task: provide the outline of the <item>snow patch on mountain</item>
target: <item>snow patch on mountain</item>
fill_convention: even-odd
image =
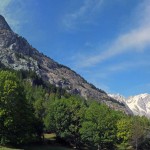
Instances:
[[[131,96],[128,98],[123,97],[122,95],[116,94],[109,94],[109,96],[117,100],[117,101],[122,102],[127,106],[128,106],[131,111],[132,111],[134,115],[145,116],[149,118],[150,118],[150,94],[146,93],[142,94],[136,95],[135,96]]]
[[[109,94],[107,95],[117,100],[118,102],[123,103],[124,103],[125,99],[126,101],[125,97],[119,94]]]

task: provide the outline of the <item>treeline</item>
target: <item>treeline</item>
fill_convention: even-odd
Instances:
[[[0,145],[10,144],[12,145],[25,144],[33,142],[42,142],[43,138],[43,133],[48,132],[57,134],[56,135],[57,140],[77,148],[78,149],[84,149],[85,147],[88,149],[97,149],[101,150],[105,149],[110,150],[145,150],[150,148],[150,120],[144,117],[132,116],[128,116],[119,111],[115,111],[107,107],[106,105],[97,103],[98,102],[87,101],[80,97],[71,95],[67,93],[63,89],[55,87],[47,83],[46,83],[33,72],[28,72],[22,71],[18,72],[10,71],[5,71],[1,70],[0,73]]]
[[[94,102],[90,102],[84,101],[80,98],[76,97],[71,97],[67,99],[63,98],[59,100],[54,100],[50,102],[45,119],[45,125],[48,130],[55,133],[58,138],[62,139],[70,144],[75,146],[78,149],[83,149],[84,146],[89,147],[89,149],[95,149],[104,150],[102,149],[113,150],[117,149],[120,150],[132,150],[137,149],[141,150],[149,149],[150,147],[149,139],[150,137],[149,131],[150,127],[150,122],[147,118],[143,117],[134,116],[128,116],[120,112],[112,110],[105,105]]]

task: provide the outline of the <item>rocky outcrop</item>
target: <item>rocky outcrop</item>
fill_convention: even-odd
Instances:
[[[11,31],[11,29],[5,20],[5,18],[4,17],[0,15],[0,30],[7,30]]]
[[[1,15],[0,17],[0,59],[1,63],[10,68],[17,70],[23,69],[24,70],[30,70],[34,71],[44,80],[58,87],[61,87],[65,89],[70,93],[76,94],[80,95],[86,99],[92,99],[106,104],[110,107],[117,110],[121,110],[127,113],[128,113],[128,108],[127,110],[123,103],[117,101],[112,98],[109,97],[105,92],[101,90],[96,88],[94,85],[90,84],[78,74],[67,67],[60,64],[56,62],[50,58],[40,53],[34,48],[22,37],[21,37],[13,32],[5,20]]]

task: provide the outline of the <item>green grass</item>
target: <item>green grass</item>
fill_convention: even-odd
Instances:
[[[48,145],[45,145],[41,146],[32,146],[21,149],[17,149],[4,147],[0,147],[0,150],[72,150],[72,149],[60,146],[52,146]]]
[[[20,150],[22,149],[17,149],[4,147],[0,146],[0,150]]]
[[[56,134],[54,133],[50,133],[52,134],[44,134],[44,139],[47,140],[55,140],[56,138]]]

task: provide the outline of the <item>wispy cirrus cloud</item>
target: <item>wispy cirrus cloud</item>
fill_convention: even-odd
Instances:
[[[135,59],[133,60],[124,61],[120,63],[116,63],[110,64],[106,66],[101,66],[99,69],[101,70],[99,71],[96,69],[90,72],[89,70],[88,75],[93,78],[92,81],[92,83],[96,84],[95,83],[94,81],[96,80],[100,81],[102,79],[107,79],[111,77],[109,76],[113,76],[112,75],[128,71],[131,71],[132,69],[133,73],[135,69],[136,70],[140,67],[141,69],[140,70],[145,68],[149,68],[150,66],[150,62],[148,58],[147,58],[144,60],[135,61]],[[87,69],[86,68],[83,72],[86,74]],[[137,63],[133,63],[133,61],[135,62]]]
[[[110,42],[112,43],[107,46],[106,50],[103,51],[98,54],[91,56],[86,56],[81,57],[82,61],[82,63],[83,64],[77,65],[82,68],[86,67],[90,67],[103,62],[109,59],[122,54],[129,52],[134,52],[145,51],[145,48],[150,45],[150,23],[149,19],[150,15],[150,1],[146,0],[144,2],[139,5],[135,14],[134,18],[138,19],[133,23],[134,25],[128,32],[120,34],[117,38]],[[138,27],[136,24],[137,21]],[[98,49],[97,47],[96,49]]]
[[[125,80],[128,81],[125,76],[124,72],[131,71],[133,72],[138,69],[139,71],[139,67],[141,68],[140,70],[146,68],[144,67],[149,68],[150,66],[150,62],[148,58],[145,60],[141,60],[135,63],[134,64],[131,60],[127,62],[126,61],[119,63],[115,63],[107,66],[103,66],[98,70],[96,69],[88,72],[88,76],[87,77],[95,86],[106,91],[108,93],[114,93],[117,91],[112,91],[109,84],[111,81],[109,80],[112,80],[112,76],[117,75],[121,73],[122,74],[123,72]],[[142,88],[140,86],[139,88],[135,87],[130,89],[131,90],[134,92],[135,89],[134,88],[140,89],[142,92]],[[144,87],[145,83],[143,86],[143,89],[149,89],[148,86]],[[87,69],[84,69],[84,71],[87,71]],[[149,82],[148,85],[150,85]],[[127,92],[129,90],[128,88]],[[86,74],[87,76],[87,73],[85,73]],[[136,73],[135,76],[137,75]],[[144,74],[144,71],[143,72]]]
[[[0,14],[4,16],[7,21],[10,25],[12,29],[16,32],[18,32],[20,29],[22,25],[23,24],[27,22],[28,20],[23,18],[25,18],[26,15],[27,17],[28,12],[27,12],[28,10],[26,6],[27,6],[28,0],[26,2],[21,0],[1,0],[0,5]],[[33,0],[30,0],[30,2],[32,1],[33,3]]]
[[[87,23],[91,23],[93,19],[93,15],[94,15],[99,11],[101,6],[102,6],[103,2],[103,0],[83,0],[82,6],[81,4],[78,8],[71,12],[66,14],[63,19],[63,25],[68,29],[72,29],[77,28],[79,24]]]
[[[3,0],[2,2],[1,0],[0,9],[0,13],[6,13],[6,10],[10,4],[12,0]]]
[[[92,66],[98,63],[105,61],[110,58],[124,53],[134,51],[132,52],[144,51],[146,46],[150,45],[150,27],[141,27],[141,28],[130,31],[130,32],[120,36],[113,42],[107,50],[95,56],[90,57],[85,59],[80,67],[87,67]]]
[[[128,68],[133,69],[135,69],[139,67],[143,68],[144,67],[150,67],[150,64],[149,59],[147,60],[141,60],[143,61],[140,60],[135,63],[132,62],[136,60],[131,61],[131,60],[127,62],[123,62],[118,64],[114,64],[110,66],[107,67],[105,71],[106,74],[111,75],[111,73],[117,72],[118,74],[119,71],[123,71],[124,70],[125,71],[130,69]]]
[[[12,9],[12,5],[13,5],[15,1],[13,0],[3,0],[0,5],[0,14],[4,16],[14,30],[18,30],[19,25],[20,23],[18,19],[16,18],[20,15],[19,12],[17,16],[16,14],[16,11],[12,12],[11,13]],[[16,15],[16,17],[13,16]]]

